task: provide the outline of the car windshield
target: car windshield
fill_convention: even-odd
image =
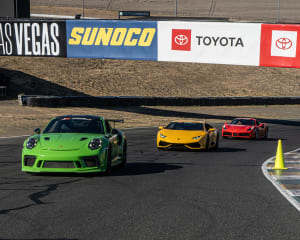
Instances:
[[[240,125],[251,125],[249,126],[255,125],[255,121],[250,119],[234,119],[231,123],[231,124]]]
[[[202,123],[186,122],[173,122],[169,124],[166,128],[166,129],[179,130],[204,130],[203,125]]]
[[[59,119],[54,119],[51,121],[43,132],[44,133],[87,133],[104,134],[104,131],[102,121],[99,119],[79,118],[71,118],[65,117],[67,118]]]

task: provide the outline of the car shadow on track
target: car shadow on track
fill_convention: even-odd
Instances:
[[[242,148],[236,148],[224,147],[220,147],[217,149],[207,149],[209,150],[201,149],[200,150],[194,149],[169,149],[166,150],[164,149],[159,150],[163,152],[169,152],[167,151],[174,152],[197,152],[201,153],[210,152],[237,152],[246,151],[246,149]]]
[[[172,164],[162,163],[158,163],[138,162],[134,162],[132,163],[128,163],[127,162],[126,167],[120,169],[116,168],[112,170],[111,176],[118,176],[135,175],[154,174],[172,170],[177,170],[183,167],[181,166]]]
[[[223,138],[223,141],[246,141],[261,142],[276,141],[278,141],[280,139],[284,141],[284,140],[288,140],[284,138],[269,138],[255,139],[239,138]]]
[[[152,174],[161,173],[166,171],[175,170],[182,168],[182,166],[174,165],[176,164],[159,163],[137,162],[130,162],[132,163],[127,163],[125,167],[120,169],[117,165],[115,168],[114,166],[112,172],[108,175],[111,176],[122,176],[137,175]],[[105,173],[30,173],[30,175],[37,176],[43,176],[48,177],[46,176],[59,177],[78,177],[76,178],[85,177],[87,178],[92,177],[98,177],[109,176]]]

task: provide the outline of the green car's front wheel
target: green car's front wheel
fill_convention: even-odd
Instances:
[[[122,157],[122,161],[120,165],[119,164],[120,168],[126,167],[125,166],[127,162],[127,142],[125,141],[124,143]]]
[[[112,163],[111,159],[112,161],[111,156],[111,147],[109,147],[107,151],[108,151],[107,154],[107,160],[106,169],[105,173],[108,175],[112,174],[111,173],[112,167],[111,165]]]

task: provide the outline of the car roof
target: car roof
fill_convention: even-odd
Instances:
[[[257,120],[253,118],[236,118],[232,120],[239,119],[252,120]]]
[[[171,122],[180,122],[195,123],[200,123],[205,124],[205,121],[201,120],[187,120],[184,119],[180,120],[175,120]]]
[[[56,119],[71,118],[80,118],[95,119],[99,119],[103,120],[103,117],[92,115],[64,115],[62,116],[58,116],[54,118]]]

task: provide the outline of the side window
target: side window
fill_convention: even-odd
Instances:
[[[105,121],[105,125],[107,133],[110,133],[112,129],[108,121]]]

